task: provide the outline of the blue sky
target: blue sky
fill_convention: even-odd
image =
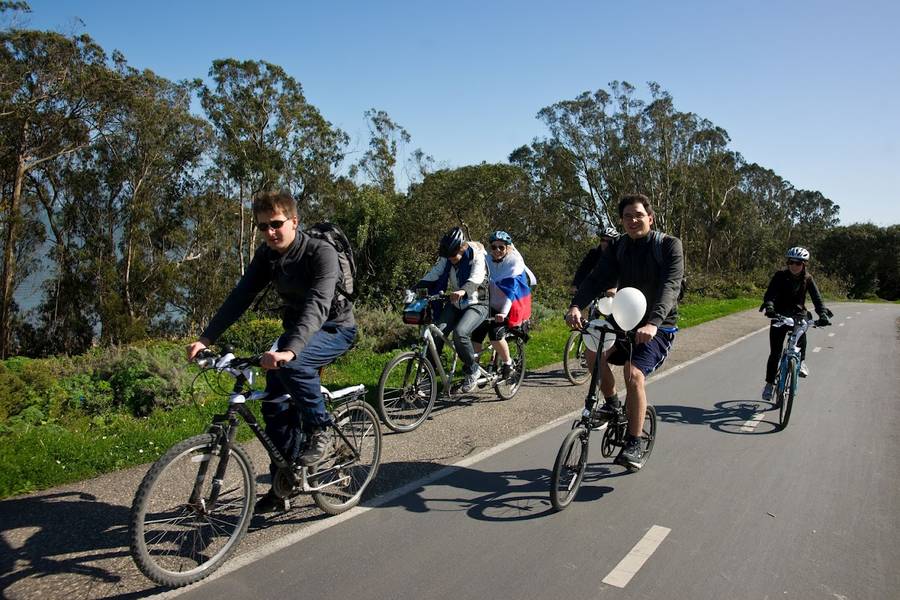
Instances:
[[[442,166],[505,161],[511,150],[547,133],[535,116],[541,108],[618,80],[633,83],[646,98],[646,81],[656,81],[674,97],[678,110],[695,112],[729,131],[734,149],[802,188],[818,190],[841,206],[842,223],[900,224],[900,34],[900,3],[895,1],[767,0],[740,3],[724,1],[467,1],[446,2],[408,1],[258,2],[158,0],[152,2],[29,0],[33,11],[27,22],[30,27],[91,34],[107,51],[121,50],[132,65],[174,79],[205,77],[214,58],[262,59],[282,66],[303,85],[305,94],[329,121],[349,132],[357,149],[367,142],[363,111],[373,107],[387,111],[413,138],[409,149],[420,147]]]

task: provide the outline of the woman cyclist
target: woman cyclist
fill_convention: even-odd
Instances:
[[[833,313],[825,307],[818,289],[812,277],[806,269],[811,255],[808,250],[800,246],[791,248],[786,252],[787,267],[776,272],[771,279],[759,310],[772,319],[778,315],[793,316],[798,314],[807,315],[805,303],[807,292],[810,297],[821,322],[827,323]],[[762,392],[762,399],[767,402],[772,399],[775,387],[774,382],[781,351],[788,329],[784,327],[777,327],[773,324],[769,330],[770,352],[766,366],[765,385]],[[805,377],[810,373],[805,363],[806,345],[806,338],[805,334],[797,341],[801,352],[800,376]]]

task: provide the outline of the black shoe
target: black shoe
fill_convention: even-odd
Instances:
[[[603,422],[611,420],[615,417],[618,412],[619,406],[614,402],[607,400],[605,400],[603,405],[596,410],[596,417]]]
[[[265,495],[256,502],[254,509],[254,514],[264,514],[278,512],[285,512],[290,510],[290,499],[278,497],[271,489]]]
[[[638,438],[632,438],[626,442],[616,458],[615,463],[633,470],[639,470],[643,464],[643,454],[642,441]]]
[[[331,450],[331,433],[327,427],[315,429],[310,435],[310,439],[306,447],[298,458],[298,462],[305,466],[311,466],[321,461]]]
[[[509,379],[512,373],[513,367],[513,363],[505,363],[501,365],[501,375],[504,380]]]

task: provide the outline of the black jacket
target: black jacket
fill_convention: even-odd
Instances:
[[[783,269],[774,274],[764,295],[763,303],[771,303],[777,313],[787,316],[806,313],[805,299],[808,292],[817,313],[821,315],[825,310],[820,293],[812,277],[805,270],[798,276],[794,276],[789,269]]]
[[[684,272],[684,260],[681,239],[667,235],[663,240],[662,252],[663,264],[658,266],[654,257],[649,236],[633,240],[627,236],[620,237],[603,252],[594,268],[582,282],[571,303],[583,309],[594,299],[610,288],[635,287],[645,295],[647,302],[647,309],[639,325],[652,324],[658,327],[674,327],[677,319],[677,301]],[[622,263],[618,259],[618,244],[625,244]]]
[[[603,251],[598,243],[598,246],[590,249],[583,258],[578,267],[573,278],[572,286],[579,287],[582,282],[596,265]]]
[[[211,321],[201,336],[213,342],[244,313],[259,293],[271,282],[285,304],[282,315],[284,334],[279,338],[278,351],[291,350],[296,356],[327,320],[338,326],[347,327],[355,325],[351,302],[334,291],[341,276],[337,252],[327,241],[313,238],[298,230],[294,241],[283,255],[271,249],[264,242],[257,250],[245,273]]]

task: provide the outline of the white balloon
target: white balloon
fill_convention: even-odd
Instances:
[[[599,345],[599,341],[602,333],[594,329],[590,328],[585,332],[582,335],[584,343],[589,351],[596,352]],[[612,347],[615,341],[615,337],[612,333],[607,333],[603,345],[603,351],[605,351]],[[607,323],[605,319],[595,319],[589,322],[589,326],[599,326]]]
[[[641,291],[635,288],[627,287],[617,291],[616,295],[613,300],[612,314],[616,322],[622,329],[627,331],[636,327],[643,317],[645,313],[647,305],[645,297]]]
[[[604,296],[598,300],[596,304],[598,311],[602,314],[607,316],[612,313],[613,301],[613,297]]]

